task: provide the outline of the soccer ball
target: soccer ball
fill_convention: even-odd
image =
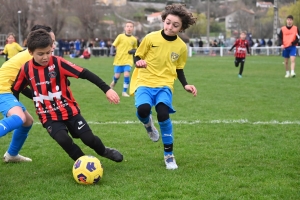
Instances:
[[[89,155],[85,155],[83,156],[82,156],[75,161],[72,172],[73,172],[73,176],[76,182],[80,184],[94,184],[98,182],[99,182],[103,175],[103,168],[101,163],[100,160],[93,156]]]

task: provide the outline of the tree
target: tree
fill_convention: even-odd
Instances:
[[[195,15],[197,18],[196,24],[192,26],[188,29],[187,28],[187,32],[188,32],[190,36],[195,37],[200,37],[205,35],[206,33],[206,26],[207,24],[206,15],[202,13],[200,14],[195,14]]]
[[[4,14],[6,27],[9,26],[12,30],[14,33],[18,33],[19,21],[19,16],[20,18],[20,30],[21,38],[25,38],[27,36],[27,32],[26,31],[29,25],[29,21],[28,18],[30,13],[30,9],[28,4],[27,1],[14,1],[14,4],[10,1],[5,1],[5,0],[1,2],[1,10]],[[22,46],[23,41],[18,41]],[[19,14],[18,11],[22,11]]]
[[[300,29],[300,1],[298,0],[296,3],[290,6],[290,11],[289,9],[291,16],[292,14],[294,18],[293,23],[296,26]]]
[[[94,31],[97,27],[102,17],[101,12],[97,12],[98,5],[97,7],[95,4],[95,0],[74,0],[72,6],[74,9],[75,14],[81,22],[82,27],[85,34],[83,34],[87,36],[90,38],[95,38],[94,35]]]
[[[65,1],[58,1],[53,0],[49,1],[45,1],[43,5],[43,8],[39,14],[40,18],[39,20],[43,22],[43,24],[46,24],[52,28],[52,29],[56,36],[57,35],[60,33],[63,28],[65,24],[66,15],[64,7],[65,8],[69,7]]]

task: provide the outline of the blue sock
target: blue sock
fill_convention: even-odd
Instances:
[[[22,126],[15,130],[12,136],[12,139],[9,147],[8,152],[11,156],[17,156],[22,147],[25,141],[32,126],[33,125],[26,127]]]
[[[124,77],[123,91],[124,92],[126,92],[129,86],[130,80],[130,78],[128,77]]]
[[[0,137],[4,136],[5,135],[11,131],[20,127],[21,125],[22,127],[23,122],[21,118],[17,115],[12,115],[12,116],[5,118],[1,120],[0,121]]]
[[[119,78],[117,78],[114,76],[113,75],[113,80],[115,84],[116,84]]]
[[[145,118],[141,118],[136,111],[136,115],[138,118],[143,124],[147,124],[149,121],[149,116]]]
[[[162,122],[159,122],[159,124],[162,136],[162,141],[164,145],[164,155],[169,155],[173,154],[173,127],[170,119],[168,119]]]

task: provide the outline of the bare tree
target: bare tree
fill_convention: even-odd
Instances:
[[[1,2],[1,9],[5,15],[5,24],[10,26],[15,33],[18,33],[19,21],[20,23],[20,33],[22,38],[24,38],[27,36],[27,32],[26,32],[29,25],[29,21],[28,19],[30,10],[27,1],[14,1],[14,4],[10,1],[5,0]],[[17,41],[21,44],[22,44],[23,41]],[[6,17],[9,16],[11,17]],[[19,20],[20,17],[20,22]]]
[[[56,35],[58,35],[61,31],[63,28],[65,24],[66,14],[66,9],[64,9],[68,7],[68,5],[66,1],[58,1],[53,0],[42,3],[43,6],[40,12],[40,19],[42,22],[42,23],[47,25],[50,26],[55,34]]]
[[[98,13],[97,10],[98,6],[95,5],[95,1],[93,0],[73,0],[72,3],[73,3],[72,7],[74,8],[75,13],[74,15],[79,19],[82,24],[83,29],[86,35],[90,38],[94,38],[94,31],[97,27],[99,23],[99,21],[102,17],[102,15],[99,11]]]

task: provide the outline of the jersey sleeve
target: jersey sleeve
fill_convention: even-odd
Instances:
[[[112,45],[116,47],[117,47],[120,42],[120,36],[122,35],[118,35],[116,39],[114,41]]]
[[[23,89],[27,87],[28,83],[28,81],[25,74],[24,67],[23,65],[19,72],[17,76],[13,85],[12,86],[12,90],[18,93],[20,93]]]
[[[150,42],[148,37],[146,36],[142,41],[137,49],[136,54],[135,52],[135,56],[137,56],[142,59],[144,59],[146,55],[146,52],[148,52],[150,46]]]
[[[17,50],[19,51],[23,51],[24,50],[23,47],[21,47],[17,42],[16,44]]]
[[[6,54],[8,53],[7,46],[6,44],[4,47],[3,53]]]
[[[62,67],[61,71],[65,76],[70,77],[79,78],[80,73],[82,72],[84,68],[81,67],[76,65],[77,64],[71,63],[71,62],[64,59],[62,59],[60,60],[61,64],[61,68]]]

